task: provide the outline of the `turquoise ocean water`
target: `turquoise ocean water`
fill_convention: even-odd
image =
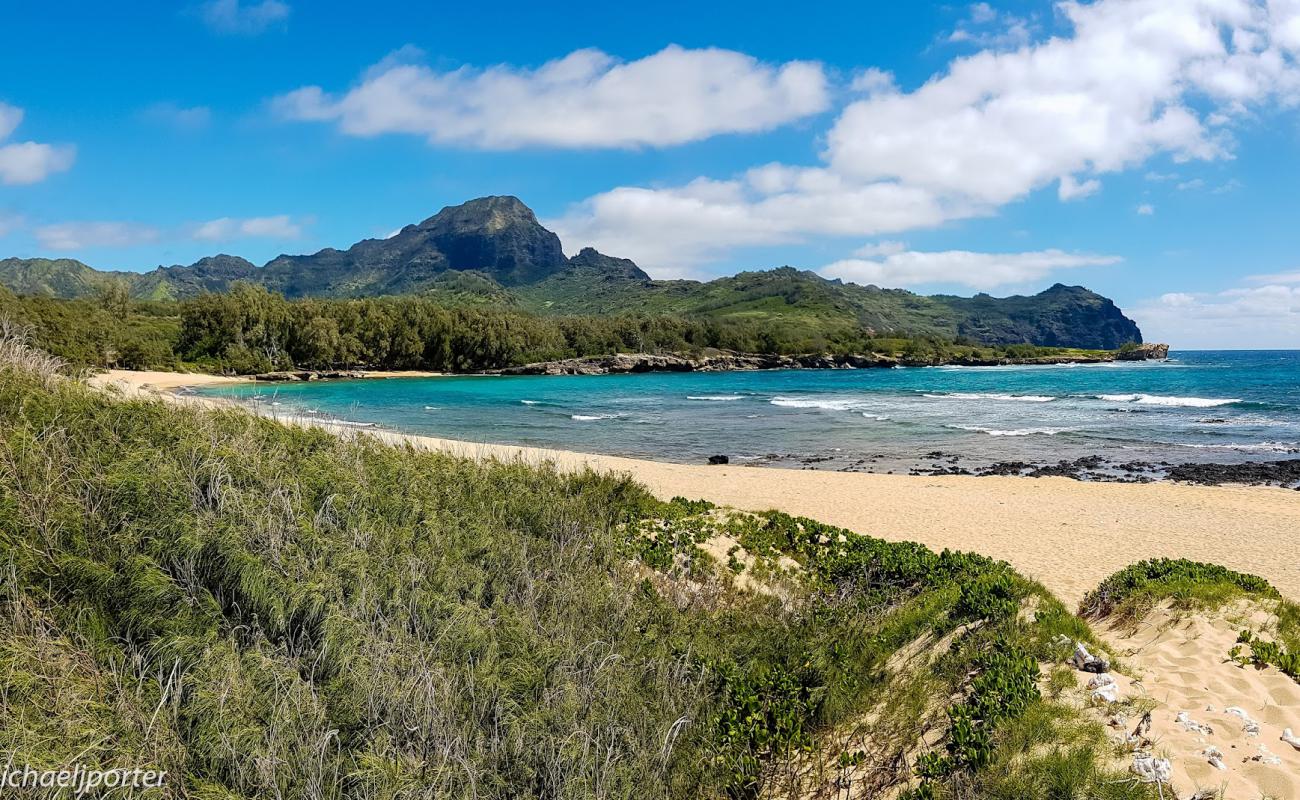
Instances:
[[[1041,463],[1098,455],[1113,463],[1272,460],[1300,454],[1300,351],[1175,352],[1167,362],[969,368],[953,367],[818,371],[805,370],[720,373],[664,373],[604,376],[473,376],[251,385],[202,389],[204,394],[237,398],[276,413],[295,413],[413,433],[473,441],[528,445],[695,463],[721,453],[740,463],[888,471],[931,466],[956,456],[967,468],[1011,460]]]

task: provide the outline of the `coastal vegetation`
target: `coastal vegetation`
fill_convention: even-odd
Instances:
[[[139,302],[131,299],[118,288],[108,287],[98,294],[82,299],[64,300],[38,295],[20,297],[0,287],[0,319],[11,325],[27,329],[37,345],[73,365],[83,367],[117,367],[131,369],[178,369],[181,365],[175,348],[180,332],[178,309],[174,303]]]
[[[503,368],[542,361],[625,352],[691,354],[716,350],[761,354],[881,354],[925,363],[959,359],[1033,358],[1047,356],[1101,357],[1105,351],[1042,347],[1026,344],[992,346],[930,337],[878,336],[848,324],[809,326],[800,318],[747,317],[718,319],[667,314],[551,315],[481,304],[448,302],[448,298],[411,296],[340,300],[290,300],[259,286],[236,283],[229,292],[202,294],[183,301],[135,301],[111,287],[88,299],[71,300],[15,295],[0,288],[0,314],[32,328],[36,343],[76,365],[138,369],[175,369],[181,366],[207,371],[246,374],[291,369],[407,369],[466,372]]]
[[[1039,664],[1063,661],[1071,640],[1094,641],[1088,627],[1041,587],[990,558],[877,539],[781,513],[745,514],[679,498],[665,503],[625,477],[519,463],[483,462],[277,423],[247,413],[112,397],[65,377],[54,359],[10,337],[0,347],[0,566],[1,753],[31,765],[154,766],[173,775],[168,792],[207,798],[788,797],[905,785],[914,798],[1154,798],[1155,787],[1123,779],[1101,726],[1057,701],[1039,677]]]

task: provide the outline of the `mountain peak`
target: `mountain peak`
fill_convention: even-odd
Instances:
[[[459,205],[445,207],[436,214],[420,223],[418,228],[426,230],[453,227],[463,230],[478,229],[486,231],[499,231],[514,225],[520,225],[541,228],[534,212],[517,197],[506,195],[502,196],[487,196],[473,199]]]
[[[605,280],[624,279],[639,281],[649,281],[651,277],[631,260],[604,255],[592,247],[583,247],[579,253],[568,260],[568,265],[572,270],[590,273],[598,273],[598,277]]]
[[[446,207],[417,226],[403,229],[397,236],[379,243],[377,247],[386,248],[391,242],[392,248],[406,252],[419,248],[430,249],[445,257],[446,269],[482,271],[507,286],[536,282],[563,268],[567,263],[558,236],[541,225],[532,210],[514,196],[489,196],[475,199],[459,205]]]

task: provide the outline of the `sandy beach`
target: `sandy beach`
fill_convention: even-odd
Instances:
[[[563,451],[440,439],[370,429],[363,432],[386,441],[451,452],[468,457],[549,461],[564,469],[593,469],[628,473],[664,499],[680,495],[749,510],[778,509],[887,539],[920,541],[930,547],[969,550],[1006,560],[1025,575],[1035,578],[1068,603],[1074,603],[1109,574],[1139,560],[1155,557],[1180,557],[1215,563],[1264,576],[1289,597],[1300,599],[1300,560],[1294,558],[1300,521],[1300,492],[1272,487],[1195,486],[1170,483],[1134,484],[1084,482],[1063,478],[978,477],[956,476],[932,477],[733,466],[686,465]],[[167,396],[180,387],[236,382],[247,379],[195,374],[113,371],[93,377],[93,383]],[[290,421],[321,426],[343,434],[357,434],[360,429],[300,419]]]

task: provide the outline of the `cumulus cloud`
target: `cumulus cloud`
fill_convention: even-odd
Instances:
[[[201,241],[227,241],[240,238],[258,238],[291,239],[298,238],[302,233],[302,223],[287,215],[278,215],[263,217],[241,218],[224,217],[202,223],[194,227],[191,233],[191,238]]]
[[[85,222],[69,222],[38,226],[33,231],[37,240],[43,247],[53,250],[76,250],[91,247],[124,247],[155,242],[160,238],[160,231],[154,227],[124,222],[89,221]]]
[[[893,73],[873,67],[861,71],[854,75],[850,83],[850,91],[870,94],[887,91],[895,91],[897,87]]]
[[[946,38],[949,43],[970,44],[988,48],[1008,48],[1022,46],[1028,42],[1034,33],[1034,26],[1029,19],[1002,12],[985,2],[979,2],[969,6],[967,18]]]
[[[1157,155],[1179,162],[1231,159],[1230,126],[1249,124],[1253,110],[1300,103],[1296,3],[1258,0],[1098,0],[1092,3],[1062,2],[1058,7],[1071,32],[1008,50],[993,47],[952,61],[946,70],[910,92],[875,78],[864,82],[874,91],[847,104],[828,131],[819,166],[763,166],[771,181],[753,173],[703,181],[732,188],[719,199],[701,197],[690,187],[618,188],[578,203],[558,224],[593,243],[626,246],[618,252],[643,262],[648,269],[703,263],[736,247],[823,234],[880,235],[987,214],[1056,182],[1060,200],[1074,200],[1098,190],[1102,175],[1136,168]],[[829,222],[809,209],[833,209],[842,197],[890,195],[910,198],[905,209],[863,203]],[[682,225],[685,240],[672,251],[663,242],[678,230],[664,225]],[[699,230],[701,219],[721,222],[711,236]]]
[[[245,3],[240,0],[209,0],[200,9],[202,20],[214,31],[224,34],[255,35],[264,32],[273,26],[284,22],[288,19],[291,10],[289,5],[279,0],[265,0]]]
[[[0,102],[0,184],[11,185],[23,185],[37,183],[54,173],[64,171],[70,168],[75,159],[75,148],[69,145],[54,145],[29,141],[5,144],[6,140],[22,122],[24,114],[22,109]]]
[[[651,269],[656,278],[690,274],[695,267],[726,254],[733,247],[791,243],[810,233],[839,236],[872,235],[936,225],[945,220],[975,213],[973,209],[946,205],[928,191],[884,181],[865,185],[845,182],[829,171],[816,169],[791,169],[771,164],[729,181],[700,180],[672,189],[619,188],[596,196],[545,223],[573,246],[592,245],[605,252],[628,254]]]
[[[1137,206],[1135,210],[1138,215],[1143,216],[1149,216],[1154,215],[1155,209],[1153,205],[1149,203],[1142,203]]]
[[[979,290],[987,290],[1006,285],[1018,285],[1040,280],[1057,270],[1118,263],[1121,259],[1115,256],[1074,253],[1053,249],[1018,253],[985,253],[956,250],[935,252],[903,251],[876,247],[858,251],[858,256],[875,256],[837,261],[818,270],[825,277],[838,278],[855,283],[905,287],[938,283],[959,284]]]
[[[357,87],[334,95],[317,86],[304,87],[272,100],[273,109],[288,119],[334,122],[344,134],[359,136],[401,133],[423,136],[433,143],[488,149],[509,149],[533,146],[571,148],[622,148],[677,145],[721,134],[764,131],[825,110],[831,101],[822,65],[801,60],[768,65],[740,52],[714,48],[692,49],[673,46],[636,61],[623,62],[597,49],[582,49],[533,69],[505,65],[440,71],[412,61],[410,48],[366,71]]]
[[[1100,190],[1101,186],[1100,180],[1094,178],[1080,181],[1070,175],[1060,177],[1058,188],[1058,198],[1063,202],[1086,198]]]
[[[1131,308],[1131,315],[1139,322],[1148,340],[1167,342],[1177,348],[1293,348],[1300,339],[1300,285],[1279,283],[1253,287],[1234,288],[1215,293],[1168,293]]]

